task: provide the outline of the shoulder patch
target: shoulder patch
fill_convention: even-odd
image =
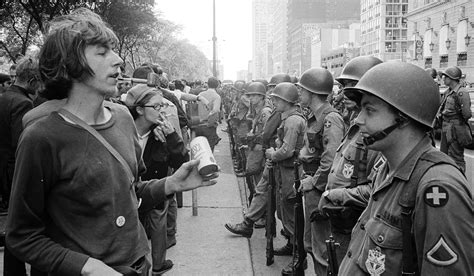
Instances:
[[[454,250],[450,248],[450,247],[447,243],[442,235],[441,235],[439,239],[434,246],[433,245],[426,254],[428,261],[436,265],[441,266],[448,266],[453,264],[458,260],[458,256]]]
[[[447,191],[442,187],[438,185],[432,185],[425,190],[424,195],[424,199],[425,203],[432,207],[441,207],[447,204],[447,203],[449,199],[449,195]]]
[[[329,120],[325,120],[324,125],[325,128],[330,128],[331,126],[331,122]]]

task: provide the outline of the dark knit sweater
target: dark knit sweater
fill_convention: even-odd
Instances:
[[[154,180],[147,182],[128,183],[125,171],[103,145],[85,130],[76,125],[66,122],[58,113],[55,112],[26,128],[19,142],[11,202],[7,226],[7,244],[14,254],[39,269],[57,275],[78,275],[89,256],[99,259],[111,266],[129,266],[148,252],[147,240],[143,228],[138,219],[137,195],[142,198],[142,208],[147,208],[165,200],[164,180]],[[139,175],[145,168],[141,159],[141,152],[133,120],[125,108],[115,104],[107,104],[113,116],[106,124],[93,126],[124,158],[130,166],[135,176]]]

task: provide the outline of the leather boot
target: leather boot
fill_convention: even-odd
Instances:
[[[281,256],[291,256],[293,252],[293,246],[289,240],[288,240],[287,244],[284,246],[280,248],[274,250],[274,255]]]
[[[253,232],[253,221],[252,221],[246,217],[243,222],[234,225],[226,222],[225,227],[226,229],[235,234],[240,235],[244,237],[249,238],[252,236]]]
[[[282,276],[284,276],[297,275],[293,273],[294,266],[296,266],[296,264],[297,258],[293,261],[292,259],[290,262],[286,267],[282,269]],[[303,265],[303,269],[306,270],[308,267],[307,259],[305,258]]]

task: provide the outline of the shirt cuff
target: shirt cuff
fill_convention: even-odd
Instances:
[[[66,254],[61,264],[58,268],[57,275],[81,275],[81,272],[83,268],[89,257],[87,255],[70,250],[66,253]]]

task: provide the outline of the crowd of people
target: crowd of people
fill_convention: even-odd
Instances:
[[[174,267],[165,252],[176,244],[177,212],[180,192],[215,184],[218,173],[201,176],[197,169],[199,161],[190,159],[189,144],[192,135],[206,137],[212,151],[221,139],[217,134],[219,123],[226,123],[236,176],[246,178],[249,204],[242,222],[225,224],[226,230],[250,239],[255,228],[265,228],[274,211],[283,226],[280,232],[288,242],[273,251],[274,255],[291,255],[295,257],[282,271],[282,275],[296,275],[296,266],[308,264],[296,262],[302,247],[312,257],[316,275],[326,275],[329,270],[327,241],[330,236],[339,244],[335,262],[340,275],[429,275],[472,275],[472,191],[465,177],[464,147],[473,141],[466,121],[471,117],[469,95],[461,81],[462,71],[454,66],[440,73],[447,88],[442,97],[430,71],[403,62],[383,62],[376,57],[362,56],[349,61],[337,79],[325,68],[310,68],[298,78],[284,73],[275,74],[270,80],[238,81],[224,85],[214,76],[205,81],[170,80],[157,64],[143,63],[126,76],[122,60],[113,50],[117,37],[97,15],[84,8],[54,19],[38,57],[24,57],[11,67],[9,74],[0,74],[0,143],[1,211],[8,214],[5,236],[4,275],[26,275],[25,262],[31,265],[31,275],[150,275],[160,275]],[[295,199],[301,193],[304,198],[304,230],[295,219]],[[441,150],[434,148],[432,131],[437,126],[441,128]],[[295,169],[301,183],[295,187]],[[301,234],[304,238],[302,245],[295,242]],[[274,182],[276,193],[267,193]],[[270,208],[269,200],[274,200],[276,208]]]
[[[238,81],[228,91],[234,91],[231,97],[224,97],[224,109],[229,111],[227,131],[233,140],[234,168],[237,176],[245,177],[249,192],[249,204],[242,222],[225,224],[226,230],[249,239],[255,228],[265,227],[266,212],[273,212],[267,203],[271,198],[269,179],[276,180],[276,213],[284,228],[279,232],[288,239],[286,244],[273,250],[274,255],[294,255],[292,261],[282,269],[282,275],[298,275],[298,265],[307,268],[307,262],[298,260],[297,235],[304,235],[303,248],[313,258],[315,275],[472,275],[474,260],[466,241],[472,245],[472,189],[465,177],[464,147],[472,141],[468,121],[471,116],[469,95],[461,79],[462,71],[456,66],[439,73],[447,91],[440,95],[438,82],[431,77],[431,70],[424,70],[414,65],[400,62],[383,62],[376,57],[360,56],[349,61],[335,80],[328,70],[321,68],[312,68],[304,72],[297,81],[286,74],[275,74],[268,84],[264,79],[249,83]],[[304,198],[304,229],[296,224],[295,198],[301,191]],[[441,127],[441,150],[436,149],[433,134],[433,127]],[[331,239],[339,244],[334,259],[330,260],[327,243]],[[301,165],[297,172],[301,181],[294,176],[296,158]],[[299,191],[294,190],[298,181]],[[273,175],[268,174],[273,166]],[[340,88],[333,90],[335,84]]]

